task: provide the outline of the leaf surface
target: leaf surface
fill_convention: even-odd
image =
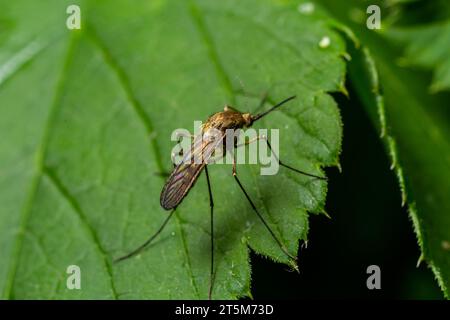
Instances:
[[[193,120],[203,120],[229,103],[241,110],[254,111],[260,99],[242,94],[243,90],[260,96],[268,90],[271,104],[295,94],[298,98],[281,110],[263,119],[256,128],[280,129],[280,156],[286,162],[310,173],[323,174],[321,167],[338,165],[342,133],[338,108],[327,92],[342,90],[345,68],[341,55],[346,50],[341,37],[317,17],[299,13],[295,4],[276,1],[120,1],[110,2],[88,1],[7,1],[1,0],[0,22],[8,27],[0,29],[0,131],[5,138],[0,141],[0,247],[0,290],[3,298],[123,299],[206,298],[209,284],[210,243],[208,194],[204,174],[178,209],[174,218],[154,243],[139,255],[115,265],[112,260],[143,243],[162,223],[167,214],[159,205],[159,195],[165,180],[154,173],[170,170],[171,132],[178,127],[193,131]],[[229,165],[212,165],[210,171],[215,204],[216,275],[213,298],[234,298],[250,294],[249,248],[282,264],[289,261],[253,212],[235,183]],[[300,240],[306,240],[308,228],[308,212],[324,213],[326,183],[281,170],[276,176],[260,176],[257,165],[242,165],[237,168],[241,180],[274,231],[292,254],[296,254]],[[81,7],[82,30],[66,30],[66,7],[76,3]],[[68,265],[78,265],[81,270],[81,290],[69,290],[66,286]],[[318,44],[325,35],[332,41],[323,49]]]

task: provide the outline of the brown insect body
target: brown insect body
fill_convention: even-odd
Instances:
[[[224,111],[215,113],[209,117],[202,127],[202,136],[208,133],[209,130],[214,129],[221,131],[221,135],[213,140],[194,138],[194,144],[191,152],[184,155],[182,162],[176,166],[174,170],[169,177],[161,192],[160,201],[161,206],[167,210],[176,208],[187,195],[194,185],[199,175],[204,168],[215,149],[221,144],[225,145],[226,129],[240,129],[251,126],[254,120],[253,116],[249,113],[243,113],[229,106],[225,106]],[[202,156],[202,163],[194,163],[193,156]]]
[[[224,132],[228,129],[239,129],[251,126],[253,122],[253,119],[250,113],[244,113],[240,112],[229,106],[225,106],[224,111],[216,113],[209,117],[206,122],[203,126],[202,131],[203,134],[213,128]]]
[[[190,149],[183,156],[181,163],[176,166],[165,184],[160,197],[160,203],[163,208],[167,210],[173,209],[156,232],[143,244],[131,252],[117,259],[116,261],[122,261],[138,253],[153,241],[154,238],[160,234],[174,213],[176,208],[187,195],[192,188],[203,169],[205,169],[210,201],[211,253],[210,280],[208,298],[211,299],[214,279],[214,240],[213,211],[214,205],[212,192],[207,165],[216,148],[221,146],[226,150],[227,130],[230,129],[236,130],[249,127],[255,122],[287,102],[295,98],[295,96],[291,96],[275,105],[267,111],[254,115],[247,113],[243,113],[229,106],[225,106],[224,111],[216,113],[210,116],[202,127],[201,134],[194,138]],[[233,174],[234,178],[250,204],[253,210],[270,233],[281,249],[292,261],[296,261],[296,256],[291,255],[284,245],[277,237],[263,217],[259,212],[236,174],[236,169],[234,161],[233,163]],[[326,178],[314,175],[294,168],[285,164],[277,158],[280,165],[298,173],[318,179],[326,180]],[[236,148],[236,137],[234,134],[234,148]],[[266,143],[271,151],[270,145],[266,138]],[[210,129],[217,129],[212,132],[211,134]]]

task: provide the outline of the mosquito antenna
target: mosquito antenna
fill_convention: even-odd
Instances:
[[[173,215],[175,211],[175,209],[170,212],[170,213],[158,230],[144,243],[140,246],[134,250],[127,254],[113,261],[115,262],[119,262],[127,259],[137,254],[142,251],[145,247],[149,245],[158,234],[163,230],[167,223]]]
[[[266,111],[253,116],[252,115],[252,120],[254,121],[258,120],[268,114],[281,106],[291,100],[295,98],[296,98],[296,96],[292,96],[280,102],[268,110]]]

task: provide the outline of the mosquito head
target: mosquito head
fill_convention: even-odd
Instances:
[[[292,96],[282,101],[274,106],[268,110],[264,112],[251,116],[251,123],[258,120],[268,114],[281,106],[291,100],[295,98],[296,98],[296,96]]]
[[[253,116],[249,113],[243,113],[242,115],[242,119],[243,118],[245,122],[245,126],[248,127],[250,127],[253,123],[254,121]]]

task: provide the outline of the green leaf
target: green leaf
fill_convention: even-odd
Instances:
[[[204,120],[229,102],[241,110],[255,110],[259,99],[242,94],[243,90],[259,95],[268,90],[271,104],[296,93],[298,99],[262,120],[256,127],[280,129],[280,154],[284,161],[304,171],[323,175],[322,167],[338,165],[342,133],[338,108],[328,92],[343,90],[345,64],[341,57],[346,50],[341,36],[327,26],[318,16],[300,13],[295,3],[278,1],[117,1],[113,2],[48,0],[38,2],[1,0],[0,22],[10,27],[0,29],[0,132],[4,138],[0,143],[0,242],[0,291],[3,298],[83,298],[120,299],[139,298],[206,298],[209,284],[210,243],[208,195],[204,175],[177,210],[175,217],[154,243],[139,255],[117,264],[112,260],[143,243],[161,225],[167,214],[159,205],[159,195],[165,180],[154,173],[170,170],[171,132],[178,127],[193,131],[193,120]],[[234,298],[250,294],[249,248],[278,262],[290,263],[253,212],[232,178],[230,166],[212,165],[210,171],[215,204],[215,278],[213,298]],[[238,175],[274,231],[292,254],[296,254],[300,240],[307,240],[308,212],[324,213],[326,183],[280,169],[277,176],[260,176],[257,165],[238,166]],[[66,30],[66,6],[77,3],[81,8],[82,30]],[[81,270],[81,290],[69,290],[66,286],[68,265],[78,265]],[[330,39],[329,47],[318,46],[324,36]]]
[[[396,64],[399,50],[375,32],[367,29],[348,19],[346,10],[350,8],[362,10],[363,6],[355,1],[349,2],[348,6],[339,6],[330,1],[321,1],[339,19],[348,24],[365,47],[352,51],[352,61],[349,65],[349,75],[351,82],[382,139],[392,160],[392,169],[396,172],[404,203],[408,204],[409,212],[422,254],[418,262],[425,260],[431,268],[445,296],[450,298],[450,200],[448,196],[450,192],[450,146],[449,142],[450,130],[448,120],[448,94],[431,95],[427,89],[428,78]],[[384,91],[381,95],[381,86]]]
[[[430,88],[431,92],[436,92],[450,89],[450,59],[448,58],[450,51],[450,19],[443,22],[432,24],[403,28],[394,28],[388,29],[385,35],[394,42],[400,43],[405,45],[404,54],[400,61],[404,66],[417,66],[433,70],[433,79]]]
[[[433,71],[433,78],[429,87],[432,93],[450,89],[450,59],[448,59],[450,51],[450,9],[450,3],[445,0],[426,1],[408,0],[393,0],[387,1],[375,0],[370,4],[375,4],[381,7],[381,15],[382,29],[378,32],[388,39],[395,46],[401,47],[401,56],[396,57],[396,61],[399,65],[413,69],[419,68]],[[354,15],[352,22],[358,22],[358,28],[365,23],[366,16],[364,4],[349,5],[350,12],[358,12],[358,15]]]

